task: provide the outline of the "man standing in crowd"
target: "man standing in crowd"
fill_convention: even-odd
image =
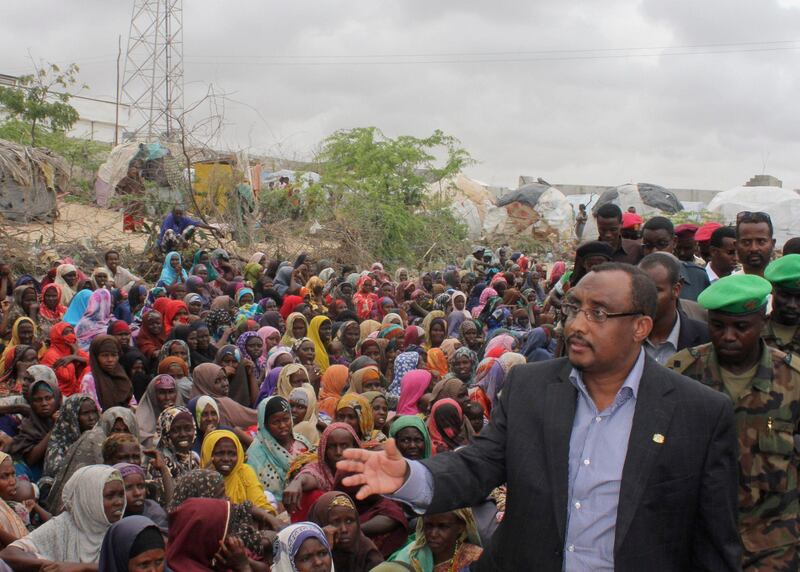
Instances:
[[[771,314],[766,323],[763,335],[764,340],[768,346],[778,349],[784,352],[800,354],[800,254],[788,254],[770,263],[765,272],[765,277],[772,285],[773,299],[773,306]]]
[[[696,254],[697,250],[697,244],[695,236],[699,226],[687,223],[675,226],[674,230],[676,239],[674,251],[675,256],[680,260],[684,262],[694,263],[699,266],[705,266],[706,262]]]
[[[679,260],[666,252],[656,252],[646,256],[638,265],[655,283],[658,299],[657,308],[652,331],[645,341],[644,347],[649,356],[663,365],[676,353],[684,348],[697,346],[708,342],[709,338],[707,324],[690,318],[679,307],[679,298],[682,286],[680,275],[681,265]]]
[[[700,256],[704,261],[708,262],[710,258],[710,242],[711,236],[714,231],[722,226],[720,223],[714,222],[708,222],[699,227],[697,232],[695,234],[695,238]]]
[[[719,227],[712,233],[709,243],[709,260],[705,267],[706,272],[711,283],[734,272],[738,264],[736,242],[736,232],[734,227]]]
[[[744,211],[737,214],[736,229],[736,244],[739,261],[745,274],[753,274],[763,277],[765,269],[771,260],[776,241],[773,236],[773,227],[771,219],[767,213]]]
[[[567,293],[563,306],[568,357],[511,368],[500,398],[492,411],[492,419],[472,443],[451,454],[440,454],[422,462],[404,460],[391,439],[382,452],[348,448],[338,468],[355,473],[344,480],[346,486],[361,486],[358,499],[374,494],[390,494],[422,511],[435,514],[481,502],[494,487],[507,482],[508,502],[505,516],[479,564],[478,570],[559,572],[568,571],[632,571],[739,570],[741,553],[736,528],[736,456],[733,411],[729,400],[701,385],[664,369],[645,354],[642,345],[652,328],[657,296],[652,282],[640,269],[626,264],[607,263],[596,268]]]
[[[614,250],[613,259],[614,262],[625,262],[631,264],[637,264],[642,257],[641,248],[640,244],[634,240],[626,239],[621,237],[622,217],[622,213],[619,207],[611,203],[606,203],[598,208],[595,215],[599,238],[598,239],[611,245]]]
[[[673,224],[666,217],[657,216],[648,220],[643,227],[642,238],[642,251],[645,256],[655,252],[666,252],[674,255],[675,243],[675,236]],[[681,261],[681,277],[683,282],[680,297],[687,300],[696,301],[699,294],[710,284],[704,268],[692,262]]]
[[[699,303],[709,311],[709,328],[711,343],[682,351],[668,362],[667,366],[720,392],[733,402],[736,413],[739,443],[739,529],[744,547],[743,567],[750,571],[795,571],[800,569],[800,528],[800,502],[798,498],[798,464],[800,460],[795,442],[800,431],[800,364],[797,357],[766,347],[760,336],[765,324],[767,299],[772,288],[768,282],[759,276],[738,274],[718,280],[700,296]]]

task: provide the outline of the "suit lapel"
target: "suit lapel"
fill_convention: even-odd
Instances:
[[[545,418],[544,423],[546,448],[550,482],[553,492],[554,511],[561,540],[565,538],[566,519],[568,499],[568,479],[569,447],[576,406],[577,391],[569,380],[569,374],[572,368],[567,360],[560,373],[558,381],[549,383],[546,391]]]
[[[663,445],[657,442],[658,435],[666,437],[675,404],[674,400],[668,395],[673,389],[672,384],[661,367],[648,357],[646,361],[640,384],[622,477],[618,508],[615,541],[615,552],[621,544],[632,522],[653,465]]]

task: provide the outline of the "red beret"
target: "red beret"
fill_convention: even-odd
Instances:
[[[695,234],[695,241],[710,241],[712,235],[714,231],[722,226],[720,223],[712,222],[701,225]]]
[[[635,228],[643,223],[643,218],[639,215],[635,213],[625,212],[622,216],[622,229],[630,229]]]
[[[699,227],[694,224],[687,223],[675,226],[674,231],[676,236],[688,236],[693,235],[697,232]]]

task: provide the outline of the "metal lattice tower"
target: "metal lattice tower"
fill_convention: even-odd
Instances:
[[[122,100],[130,105],[131,115],[128,131],[128,137],[138,141],[151,141],[162,138],[171,139],[180,129],[179,120],[183,112],[183,57],[182,0],[134,0],[125,63],[122,88]]]

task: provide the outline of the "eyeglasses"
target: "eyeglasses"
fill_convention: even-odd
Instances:
[[[737,225],[743,222],[766,222],[771,223],[771,219],[769,214],[765,212],[759,211],[754,212],[748,211],[742,211],[737,214],[736,221]]]
[[[643,315],[642,311],[630,312],[623,312],[611,313],[601,308],[583,309],[575,304],[567,303],[563,303],[561,307],[564,314],[567,320],[572,320],[576,318],[579,312],[582,312],[588,321],[596,323],[603,323],[610,318],[615,318],[633,316]]]

